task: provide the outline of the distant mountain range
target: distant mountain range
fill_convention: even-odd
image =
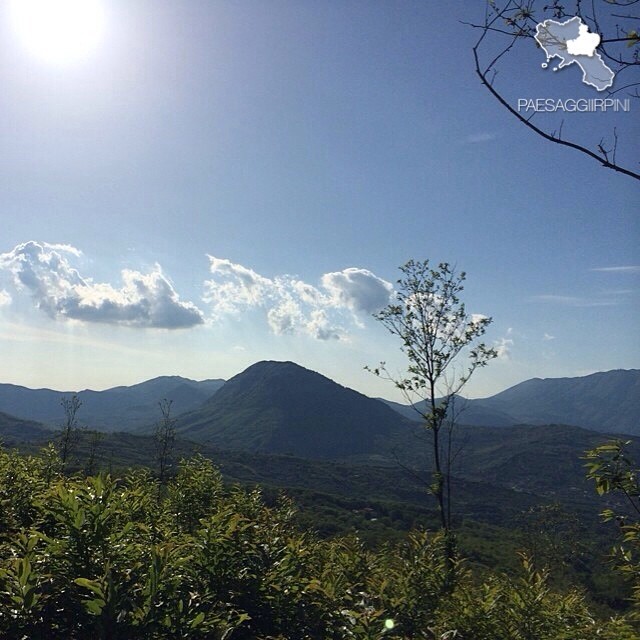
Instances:
[[[417,416],[411,407],[401,407],[403,414],[393,410],[388,404],[343,387],[323,376],[291,362],[259,362],[231,379],[198,409],[178,418],[177,431],[182,437],[202,441],[221,448],[273,454],[289,453],[299,457],[319,459],[341,459],[372,456],[387,457],[392,449],[410,454],[421,431],[414,422]],[[521,424],[560,424],[582,426],[602,432],[640,432],[639,426],[633,419],[633,407],[640,398],[632,395],[640,382],[640,371],[614,371],[580,378],[566,379],[531,380],[486,400],[466,400],[458,397],[455,408],[461,424],[474,424],[482,426],[505,427]]]
[[[223,380],[196,381],[177,376],[163,376],[131,386],[120,386],[102,391],[85,390],[78,392],[65,392],[46,389],[32,389],[10,384],[0,384],[0,411],[22,419],[40,422],[48,426],[59,427],[65,418],[60,399],[76,393],[83,404],[78,414],[79,424],[105,431],[127,431],[147,425],[160,416],[158,403],[164,398],[172,400],[172,413],[176,415],[197,408],[224,384]]]
[[[519,424],[512,416],[500,410],[485,406],[482,400],[472,400],[456,395],[453,408],[458,423],[480,426],[504,427]],[[403,416],[414,421],[422,421],[420,413],[427,413],[426,401],[418,401],[415,405],[403,404],[379,398],[383,402]]]
[[[537,425],[546,424],[570,424],[608,433],[625,433],[640,435],[640,370],[615,370],[607,372],[601,372],[582,377],[566,378],[530,379],[484,400],[457,398],[455,409],[460,412],[457,420],[461,423],[482,426],[511,426],[521,424]],[[412,406],[385,401],[393,408],[406,417],[416,419],[418,415]],[[422,409],[423,405],[419,402],[415,408]]]
[[[82,406],[78,415],[80,424],[99,430],[149,433],[159,416],[158,402],[164,398],[172,400],[178,433],[183,437],[222,448],[273,454],[287,454],[316,459],[337,459],[378,456],[387,457],[390,449],[408,445],[407,439],[416,429],[417,413],[409,406],[370,398],[292,362],[258,362],[226,382],[219,380],[196,381],[175,376],[158,378],[128,387],[117,387],[103,391],[84,390],[78,393]],[[507,427],[522,424],[560,424],[580,426],[600,432],[640,435],[640,370],[615,370],[577,378],[531,379],[489,398],[469,400],[457,398],[458,423],[478,426]],[[59,427],[64,417],[60,402],[65,393],[44,389],[34,390],[14,385],[0,384],[0,412],[6,414],[0,421],[0,437],[11,428],[14,435],[20,431],[46,427],[32,424],[38,422],[50,427]]]

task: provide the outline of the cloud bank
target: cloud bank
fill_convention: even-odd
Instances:
[[[83,278],[70,262],[82,254],[76,247],[30,241],[16,246],[9,252],[0,254],[0,269],[10,273],[16,290],[29,292],[36,307],[51,317],[143,328],[179,329],[192,327],[204,323],[204,315],[193,303],[181,301],[177,293],[158,265],[148,274],[126,269],[121,272],[122,286],[118,289],[107,283],[95,283],[89,278]]]
[[[246,266],[208,255],[210,276],[203,284],[203,301],[210,306],[208,316],[193,303],[181,300],[173,285],[157,264],[147,273],[128,269],[122,270],[120,286],[97,282],[79,272],[77,266],[82,255],[81,251],[70,245],[30,241],[18,245],[6,253],[0,253],[0,275],[4,273],[11,292],[0,288],[0,305],[10,305],[17,294],[29,294],[35,307],[52,318],[141,328],[184,329],[244,313],[260,316],[265,327],[275,335],[305,335],[321,341],[347,339],[349,325],[362,326],[362,319],[388,305],[393,293],[393,286],[367,269],[353,267],[323,274],[316,286],[289,275],[267,277]]]
[[[329,340],[345,338],[347,332],[344,325],[347,320],[369,315],[379,310],[387,304],[393,291],[392,285],[366,269],[350,268],[325,274],[321,277],[319,288],[291,276],[266,277],[245,266],[208,255],[212,277],[205,282],[204,301],[211,305],[212,317],[216,319],[228,314],[235,314],[249,310],[258,310],[262,312],[271,331],[277,335],[305,334],[320,340]]]

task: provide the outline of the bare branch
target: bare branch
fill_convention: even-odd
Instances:
[[[464,22],[467,26],[480,30],[480,35],[472,49],[476,74],[484,86],[504,108],[526,127],[547,141],[572,149],[595,160],[604,167],[640,181],[640,171],[619,161],[618,132],[614,132],[615,145],[609,150],[602,140],[596,145],[588,145],[564,133],[562,123],[558,132],[533,122],[535,113],[524,115],[511,105],[496,84],[500,63],[506,59],[518,41],[532,39],[540,23],[533,12],[537,8],[559,20],[570,16],[564,4],[557,2],[538,6],[537,0],[506,0],[501,3],[495,2],[488,3],[484,23]],[[602,56],[615,63],[617,75],[638,67],[640,43],[637,33],[616,27],[619,32],[614,36],[601,36],[599,51]],[[603,33],[596,11],[595,2],[591,3],[591,15],[587,16],[582,9],[582,2],[576,2],[574,14],[586,22],[594,33]],[[610,96],[626,90],[632,98],[640,98],[640,82],[632,81],[606,94]],[[610,51],[606,45],[624,44],[636,45],[631,57]],[[497,54],[485,55],[488,43],[508,37],[510,42],[499,45]],[[631,7],[635,2],[609,2],[616,7]],[[612,14],[626,19],[637,18],[628,14]],[[486,55],[488,62],[482,60]],[[610,25],[610,30],[616,30]]]

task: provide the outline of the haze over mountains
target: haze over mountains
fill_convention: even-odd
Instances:
[[[172,400],[172,410],[175,415],[197,408],[218,389],[224,384],[223,380],[214,379],[201,381],[196,381],[176,376],[162,376],[131,386],[120,386],[102,391],[84,390],[76,393],[83,405],[78,415],[80,423],[94,429],[109,431],[124,431],[146,426],[160,416],[158,404],[164,398]],[[35,389],[9,384],[0,384],[0,411],[26,420],[37,421],[52,427],[59,427],[65,418],[61,405],[61,399],[77,392],[69,391],[64,392],[47,389]]]
[[[608,433],[625,433],[640,435],[640,370],[613,370],[580,377],[564,378],[530,379],[488,398],[480,399],[458,398],[455,409],[459,414],[457,422],[481,426],[511,426],[519,424],[539,425],[544,424],[569,424]],[[418,415],[412,406],[384,401],[409,419],[417,419]],[[422,409],[424,405],[417,402],[416,409]]]
[[[78,415],[80,424],[99,430],[149,432],[159,417],[158,402],[164,398],[172,400],[178,433],[186,438],[202,441],[224,448],[266,453],[288,453],[311,458],[333,458],[339,450],[343,456],[383,454],[402,435],[410,432],[417,416],[411,407],[368,397],[294,363],[268,361],[256,363],[227,382],[220,380],[195,381],[175,376],[157,378],[129,387],[116,387],[103,391],[85,390],[77,393],[83,405]],[[568,424],[608,433],[640,434],[640,370],[615,370],[577,378],[541,379],[528,380],[489,398],[473,400],[458,399],[455,409],[464,408],[457,420],[463,424],[504,428],[516,425]],[[60,425],[64,417],[60,402],[65,393],[46,389],[34,390],[10,384],[0,384],[0,412],[5,414],[0,422],[0,436],[13,419],[15,432],[19,420],[31,422],[29,429],[42,428],[33,422],[55,427]]]

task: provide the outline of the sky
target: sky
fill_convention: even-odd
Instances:
[[[165,375],[227,379],[258,360],[291,360],[369,395],[400,399],[392,384],[363,370],[384,360],[392,372],[401,372],[404,362],[399,343],[371,316],[391,300],[399,266],[410,259],[449,262],[468,274],[463,296],[468,311],[493,317],[485,338],[501,355],[472,378],[464,395],[484,397],[531,377],[558,377],[640,366],[638,328],[640,265],[637,181],[603,168],[591,159],[539,139],[509,115],[481,85],[473,70],[472,47],[479,33],[464,23],[483,20],[483,2],[462,2],[443,13],[440,2],[330,1],[90,0],[94,11],[78,18],[77,30],[55,40],[56,11],[46,18],[16,16],[16,2],[2,3],[0,18],[0,382],[63,390],[102,389]],[[576,64],[556,73],[541,66],[545,55],[530,42],[515,49],[496,80],[513,102],[522,97],[585,98],[602,96],[581,82]],[[617,128],[620,159],[637,164],[638,103],[628,113],[565,113],[562,130],[594,144]]]

